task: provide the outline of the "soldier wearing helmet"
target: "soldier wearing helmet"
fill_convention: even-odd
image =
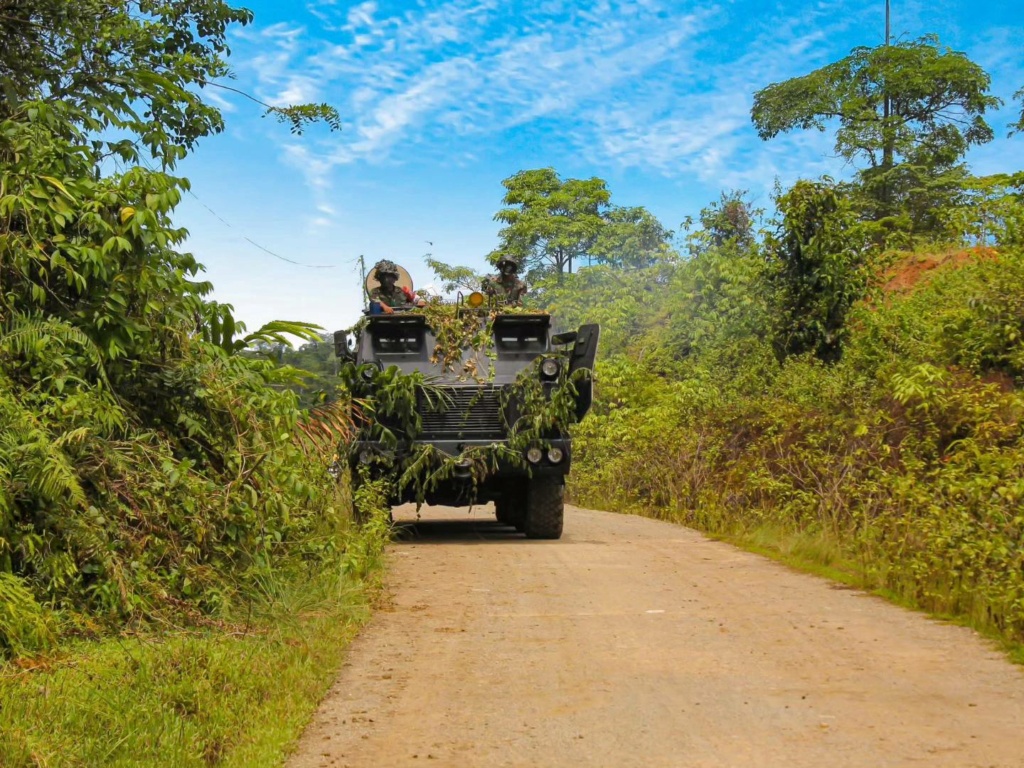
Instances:
[[[371,312],[374,312],[374,303],[379,307],[379,311],[389,315],[395,308],[404,309],[424,305],[424,301],[416,297],[412,290],[406,287],[397,285],[400,274],[399,267],[393,262],[389,260],[380,260],[374,267],[374,275],[378,282],[378,286],[372,289],[369,294],[371,305]]]
[[[520,305],[523,297],[527,291],[527,286],[517,275],[520,268],[520,262],[515,256],[503,254],[496,263],[499,273],[485,278],[482,283],[482,289],[488,296],[492,296],[505,303]]]

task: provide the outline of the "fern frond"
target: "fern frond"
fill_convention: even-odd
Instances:
[[[53,319],[47,319],[20,314],[15,314],[8,323],[6,328],[0,328],[0,351],[23,357],[29,357],[43,350],[54,340],[64,345],[73,345],[81,349],[95,370],[98,377],[107,389],[112,389],[103,366],[103,355],[94,342],[81,330],[65,322]]]

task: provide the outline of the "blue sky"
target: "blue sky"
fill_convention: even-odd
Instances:
[[[884,34],[884,0],[782,1],[769,5],[753,0],[605,0],[583,4],[553,0],[424,0],[413,2],[322,0],[291,2],[248,0],[256,23],[232,32],[234,86],[273,104],[329,101],[342,114],[343,130],[332,134],[321,127],[296,137],[241,97],[221,90],[209,94],[225,111],[227,130],[205,141],[177,170],[191,179],[194,196],[185,196],[177,220],[191,232],[188,246],[206,266],[218,300],[232,303],[251,329],[270,319],[308,320],[332,330],[352,325],[362,307],[356,259],[390,258],[406,266],[420,287],[432,281],[422,255],[483,269],[485,254],[495,246],[503,179],[521,169],[552,166],[564,177],[600,177],[607,180],[614,204],[646,206],[672,230],[726,190],[745,189],[766,208],[774,181],[850,173],[833,155],[830,134],[800,132],[763,143],[749,124],[753,92],[843,57],[855,46],[880,44]],[[978,174],[1024,169],[1024,136],[1004,137],[1015,114],[1012,93],[1024,85],[1023,0],[892,0],[892,36],[909,40],[934,32],[943,44],[965,52],[992,75],[992,92],[1008,104],[989,116],[998,138],[967,157]],[[289,259],[324,268],[308,268],[281,261],[259,247]]]

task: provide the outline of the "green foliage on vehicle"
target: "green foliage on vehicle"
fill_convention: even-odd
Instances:
[[[475,361],[494,354],[493,322],[496,314],[483,310],[471,313],[456,305],[435,302],[410,312],[424,316],[435,343],[428,366],[405,374],[395,365],[345,363],[340,370],[342,385],[352,399],[354,420],[358,427],[355,445],[373,444],[375,453],[371,461],[398,498],[406,491],[420,505],[432,491],[458,474],[469,479],[471,501],[483,482],[495,475],[501,464],[527,469],[525,454],[530,447],[547,449],[554,435],[563,435],[577,420],[577,384],[591,372],[582,368],[570,373],[564,357],[556,379],[546,380],[539,374],[542,361],[555,353],[539,354],[532,361],[524,362],[513,383],[501,386],[498,402],[503,421],[502,438],[487,444],[470,444],[453,456],[435,447],[424,433],[423,416],[432,413],[443,413],[457,407],[445,387],[454,379],[476,388],[476,398],[488,396],[487,386],[493,382],[494,370],[479,368]],[[352,479],[358,491],[366,480],[365,461]],[[504,307],[503,315],[527,312],[520,308]]]

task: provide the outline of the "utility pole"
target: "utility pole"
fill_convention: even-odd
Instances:
[[[364,255],[360,254],[359,258],[360,276],[360,283],[361,291],[364,296],[364,306],[365,308],[366,288],[366,271]]]
[[[885,48],[889,47],[890,43],[890,0],[885,0]],[[885,119],[885,125],[887,126],[890,113],[890,103],[887,88],[883,88],[883,98],[884,102],[883,107],[883,115]]]
[[[894,160],[893,155],[893,149],[889,133],[890,127],[891,105],[887,82],[883,74],[883,123],[882,130],[883,152],[883,167],[886,173],[890,171]],[[885,0],[885,38],[884,47],[888,48],[890,44],[890,0]],[[882,198],[887,206],[889,201],[889,179],[885,178],[883,182]],[[886,68],[891,64],[886,56]]]

